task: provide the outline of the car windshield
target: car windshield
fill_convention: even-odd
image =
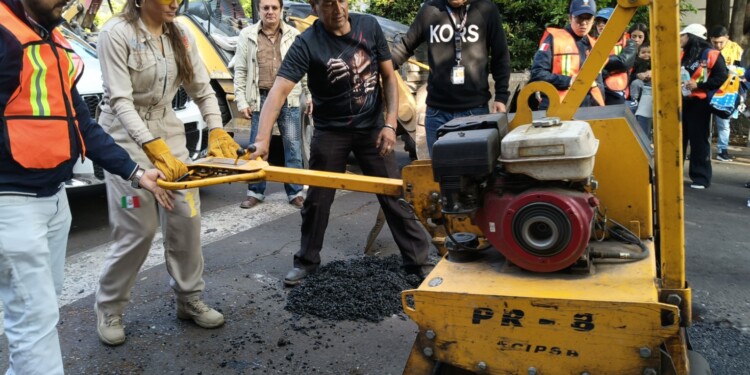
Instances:
[[[93,47],[78,36],[64,27],[60,27],[59,29],[68,41],[76,54],[80,56],[86,65],[91,63],[98,64],[98,59],[96,51],[94,47]]]
[[[98,64],[98,61],[96,53],[94,49],[87,45],[82,45],[79,41],[75,40],[69,40],[71,46],[77,55],[79,55],[87,66],[90,64]]]

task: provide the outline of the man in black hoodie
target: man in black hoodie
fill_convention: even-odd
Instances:
[[[392,55],[395,66],[399,66],[407,61],[417,47],[424,42],[428,42],[428,61],[430,69],[428,88],[425,127],[428,149],[431,155],[432,146],[437,138],[436,132],[439,127],[454,118],[493,112],[506,112],[506,103],[509,97],[510,59],[506,38],[502,26],[501,17],[496,5],[491,0],[428,0],[423,4],[405,37],[393,47]],[[487,107],[491,97],[488,80],[490,69],[495,82],[495,96],[492,108]]]
[[[4,306],[4,325],[9,344],[9,374],[63,374],[63,366],[56,327],[59,317],[57,298],[62,291],[64,263],[71,215],[63,183],[72,177],[72,169],[78,158],[89,157],[108,171],[130,181],[135,188],[142,187],[152,192],[164,207],[172,209],[171,194],[157,187],[156,180],[165,176],[156,169],[144,170],[137,165],[91,117],[75,86],[82,68],[79,58],[56,27],[62,22],[61,13],[66,0],[0,0],[0,121],[0,131],[3,135],[0,145],[0,298]]]

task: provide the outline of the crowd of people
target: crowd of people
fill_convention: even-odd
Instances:
[[[711,158],[711,144],[712,122],[716,128],[718,137],[716,159],[720,161],[730,161],[734,158],[728,152],[730,118],[713,109],[712,98],[732,75],[744,80],[744,70],[739,65],[743,51],[736,42],[729,40],[726,27],[720,26],[713,27],[710,33],[703,25],[691,24],[683,28],[680,33],[683,104],[682,125],[683,151],[689,161],[690,188],[703,189],[710,187],[712,177]],[[632,109],[642,130],[649,138],[653,139],[652,119],[651,52],[648,27],[644,24],[635,23],[623,35],[612,50],[608,60],[580,106],[600,106],[626,103]],[[547,28],[541,40],[531,67],[531,81],[543,81],[552,84],[563,98],[574,81],[586,59],[613,13],[613,7],[597,10],[595,0],[573,0],[570,5],[569,24],[563,28]],[[542,96],[539,108],[544,109],[548,107],[548,98]],[[730,117],[737,118],[741,105],[735,105]],[[743,94],[738,92],[737,99]]]
[[[71,220],[63,185],[78,157],[89,157],[105,168],[109,215],[114,240],[101,274],[94,304],[97,336],[107,345],[121,345],[126,339],[122,315],[158,227],[164,235],[166,264],[176,303],[176,316],[208,329],[223,325],[223,315],[203,302],[203,259],[200,235],[200,201],[198,189],[170,192],[157,187],[157,179],[173,181],[185,176],[190,160],[186,152],[184,128],[169,103],[180,85],[197,104],[209,128],[209,156],[235,158],[239,145],[223,130],[218,103],[190,33],[174,21],[180,3],[176,0],[128,0],[123,11],[103,26],[97,45],[104,85],[99,124],[95,123],[76,89],[80,61],[57,29],[62,22],[62,3],[56,0],[0,0],[0,65],[0,118],[5,138],[0,147],[0,294],[5,310],[5,331],[9,341],[10,373],[62,374],[63,369],[56,327],[59,316],[56,297],[61,293],[66,242]],[[282,0],[260,0],[260,21],[240,32],[234,79],[238,112],[253,124],[250,139],[256,150],[246,158],[267,157],[273,123],[277,123],[283,139],[286,167],[301,168],[300,108],[313,117],[315,129],[310,152],[309,169],[344,173],[348,154],[353,153],[366,175],[395,178],[399,175],[395,155],[398,97],[395,67],[405,63],[419,45],[427,43],[429,69],[426,122],[428,150],[437,138],[437,128],[456,117],[505,111],[509,94],[510,54],[499,11],[491,0],[425,0],[407,34],[390,50],[379,24],[371,15],[349,14],[347,0],[311,0],[311,5],[319,19],[302,34],[281,19]],[[681,31],[682,67],[689,77],[683,83],[683,149],[690,145],[689,172],[693,188],[702,189],[711,186],[710,93],[718,89],[740,61],[741,49],[727,38],[726,28],[689,25]],[[610,7],[597,11],[595,0],[571,0],[568,26],[545,29],[531,67],[531,80],[550,82],[564,97],[614,11]],[[645,24],[634,24],[623,34],[581,106],[628,104],[633,108],[644,133],[651,134],[651,74],[649,32]],[[283,282],[292,287],[317,270],[335,189],[310,187],[305,198],[301,185],[285,184],[288,203],[302,210],[301,242]],[[429,240],[419,222],[391,196],[377,195],[403,260],[404,272],[424,278],[433,267],[428,260]],[[717,118],[719,160],[731,160],[728,150],[728,120]],[[265,184],[252,184],[240,206],[248,210],[264,202]],[[541,98],[541,109],[549,106],[548,98]],[[39,91],[40,79],[48,85]]]

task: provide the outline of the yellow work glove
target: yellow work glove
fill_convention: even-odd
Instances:
[[[208,147],[208,156],[212,157],[227,158],[238,158],[237,150],[241,148],[227,132],[220,128],[216,128],[209,132]]]
[[[153,140],[143,144],[143,149],[149,159],[154,165],[155,167],[163,172],[167,181],[172,182],[185,175],[188,171],[184,163],[174,157],[166,143],[160,138],[155,138]]]

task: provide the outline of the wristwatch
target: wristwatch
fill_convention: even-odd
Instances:
[[[130,179],[131,183],[131,187],[136,188],[134,189],[139,189],[141,188],[140,183],[141,178],[145,175],[145,170],[141,168],[138,168],[136,172],[132,175]]]

